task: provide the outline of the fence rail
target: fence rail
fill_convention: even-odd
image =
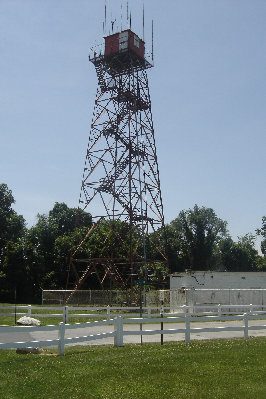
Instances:
[[[266,314],[266,305],[255,305],[251,304],[247,305],[224,305],[219,304],[215,305],[196,305],[192,306],[184,305],[176,307],[169,307],[165,306],[157,307],[148,306],[141,309],[138,307],[112,307],[108,306],[104,307],[92,307],[84,306],[80,307],[70,306],[64,306],[44,307],[28,305],[10,306],[0,306],[0,310],[11,310],[14,312],[6,312],[0,313],[0,317],[25,316],[41,318],[47,317],[56,318],[60,318],[66,324],[68,323],[70,318],[105,318],[110,319],[123,314],[123,317],[136,317],[140,316],[147,318],[160,316],[162,314],[169,317],[176,316],[181,316],[187,314],[200,316],[207,315],[215,315],[222,316],[223,314],[236,315],[245,312],[252,314]],[[42,312],[54,310],[61,313],[45,313],[35,312],[41,310]],[[78,312],[83,312],[86,311],[86,313],[75,313]]]
[[[133,335],[143,336],[160,334],[162,343],[164,334],[185,334],[185,343],[190,343],[191,335],[195,333],[235,331],[243,332],[244,338],[249,339],[249,330],[266,330],[266,325],[249,325],[249,321],[261,319],[266,320],[266,316],[244,313],[243,315],[225,316],[202,316],[204,317],[194,316],[187,313],[181,316],[164,317],[152,318],[124,318],[120,315],[114,319],[84,323],[68,324],[61,322],[57,325],[43,326],[33,327],[29,326],[9,327],[1,327],[0,332],[0,339],[2,333],[38,332],[58,331],[58,339],[23,342],[18,342],[0,343],[0,349],[9,349],[33,347],[38,347],[57,346],[59,355],[64,355],[65,345],[92,341],[100,339],[114,337],[114,346],[123,346],[123,340],[124,336]],[[100,327],[103,326],[113,326],[113,331],[111,331],[71,338],[65,338],[65,331],[79,329],[87,329],[91,327]],[[243,321],[243,326],[225,326],[203,327],[194,327],[190,324],[194,322],[236,321],[234,320]],[[180,323],[184,323],[184,327],[180,328],[175,328],[165,329],[164,326],[167,323]],[[157,324],[162,328],[154,330],[143,329],[143,323]],[[140,330],[124,330],[124,324],[136,324],[140,326]]]

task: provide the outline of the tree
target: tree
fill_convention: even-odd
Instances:
[[[186,211],[181,211],[176,219],[173,220],[168,228],[168,232],[172,241],[170,248],[172,252],[176,251],[177,259],[175,266],[182,269],[186,264],[186,268],[190,268],[194,270],[205,270],[213,268],[213,262],[215,262],[216,250],[218,244],[220,240],[228,236],[227,227],[227,222],[222,220],[216,216],[215,212],[211,208],[201,207],[195,204],[194,208]]]
[[[146,243],[148,257],[155,260],[165,260],[162,258],[160,258],[160,254],[157,249],[161,247],[162,245],[166,245],[167,250],[166,251],[168,259],[168,271],[164,266],[164,273],[180,272],[186,269],[190,263],[190,261],[185,253],[183,249],[183,243],[180,230],[178,230],[171,224],[166,225],[164,231],[158,230],[150,234]],[[150,241],[153,243],[151,245]]]
[[[247,234],[242,237],[239,237],[237,242],[235,242],[230,238],[225,239],[221,241],[219,245],[221,258],[221,262],[225,270],[229,271],[242,272],[256,271],[263,267],[263,264],[258,252],[255,248],[255,238],[252,234]]]
[[[25,228],[25,222],[23,217],[17,214],[12,208],[12,206],[15,202],[14,198],[11,191],[6,184],[0,184],[0,265],[2,259],[3,261],[4,252],[6,245],[9,240],[16,240],[24,234]]]
[[[71,237],[75,230],[77,214],[79,215],[80,223],[80,228],[84,228],[88,229],[91,225],[92,221],[90,214],[75,208],[70,208],[64,203],[55,203],[53,209],[46,215],[37,215],[38,220],[35,226],[29,229],[26,240],[26,246],[25,255],[36,285],[43,288],[65,288],[66,272],[67,266],[69,259],[70,252],[58,255],[58,241],[71,242]],[[68,249],[64,243],[64,250]]]
[[[2,183],[1,185],[0,183],[0,206],[1,204],[0,211],[0,226],[4,226],[5,223],[7,218],[14,212],[12,209],[12,205],[15,201],[11,191],[6,184]]]
[[[82,244],[75,255],[74,264],[78,258],[79,259],[107,258],[116,259],[129,259],[130,247],[130,226],[128,222],[117,220],[101,220],[95,227],[92,233],[84,240],[88,229],[84,228],[79,228],[70,234],[63,236],[57,238],[55,243],[56,255],[56,262],[62,265],[69,261],[69,255],[75,251],[82,241]],[[141,246],[137,246],[138,236],[141,233],[135,228],[131,231],[132,235],[133,247],[137,249],[137,257],[139,253],[142,260],[143,254]],[[89,277],[91,278],[81,287],[86,288],[86,287],[100,289],[99,281],[94,274]],[[119,268],[119,271],[122,276],[128,278],[128,270],[127,263],[122,262]],[[101,278],[103,278],[105,271],[104,267],[97,267],[97,275]],[[77,261],[77,267],[79,270],[82,263]],[[72,274],[70,277],[72,283]],[[100,261],[98,266],[101,266]],[[106,279],[107,284],[108,279]]]
[[[1,293],[16,289],[14,288],[22,285],[25,278],[25,270],[21,264],[22,256],[15,256],[15,254],[22,253],[22,242],[26,230],[24,218],[16,213],[12,208],[12,206],[15,202],[12,192],[6,184],[0,184],[0,279],[1,287],[0,291]]]
[[[261,250],[265,258],[266,258],[266,216],[263,216],[262,219],[262,228],[257,230],[257,234],[263,237],[263,239],[261,243]]]
[[[70,208],[64,203],[60,203],[56,202],[53,208],[49,213],[48,217],[49,225],[52,231],[56,236],[60,236],[68,234],[74,231],[76,227],[81,226],[90,227],[92,223],[92,219],[90,214],[79,209],[75,208]]]

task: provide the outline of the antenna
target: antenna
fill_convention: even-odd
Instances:
[[[122,1],[121,3],[121,32],[122,30]]]
[[[154,26],[153,28],[154,24],[154,22],[152,19],[152,62],[154,59],[153,48],[153,44],[154,30]]]
[[[106,0],[105,1],[105,35],[106,33],[106,12],[107,14],[106,9]]]
[[[130,12],[130,30],[131,28],[131,10]]]
[[[113,30],[114,24],[116,21],[116,19],[113,20],[115,21],[111,21],[112,31],[113,34]]]
[[[143,3],[143,41],[145,41],[144,38],[145,40],[144,33],[144,21],[145,23],[144,14],[144,1]]]
[[[127,29],[128,27],[128,22],[129,21],[128,14],[128,0],[127,3]]]

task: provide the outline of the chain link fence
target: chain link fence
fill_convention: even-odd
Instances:
[[[142,303],[146,306],[169,306],[170,302],[170,290],[157,290],[145,291],[143,288],[142,291],[137,289],[132,292],[129,290],[125,291],[111,290],[77,290],[67,303],[70,305],[79,305],[108,306],[106,305],[115,306],[139,306],[140,300],[140,291],[142,298]],[[72,291],[70,290],[42,290],[42,304],[49,305],[64,305],[66,302]]]

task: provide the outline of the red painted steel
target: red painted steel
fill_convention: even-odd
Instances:
[[[105,57],[115,54],[119,52],[119,33],[118,33],[105,37]]]
[[[134,281],[139,279],[147,281],[156,272],[158,286],[163,286],[168,268],[165,237],[164,218],[151,108],[148,80],[146,69],[153,66],[145,57],[145,42],[129,29],[105,37],[105,55],[95,53],[93,58],[89,58],[95,67],[98,79],[98,86],[80,193],[79,206],[80,211],[97,212],[92,216],[94,224],[71,256],[68,271],[67,285],[75,283],[68,301],[85,282],[86,287],[100,285],[102,289],[110,289],[114,287],[121,289],[133,288]],[[103,242],[98,252],[94,253],[93,243],[90,251],[84,250],[83,246],[93,234],[103,234]],[[160,268],[164,264],[164,271]]]
[[[108,57],[112,55],[117,54],[120,52],[129,51],[129,50],[134,52],[135,53],[140,57],[144,59],[145,48],[145,44],[143,40],[139,38],[136,34],[129,29],[124,31],[105,37],[105,57]],[[127,32],[128,36],[128,43],[127,48],[120,49],[120,45],[119,40],[124,33],[125,36]]]

